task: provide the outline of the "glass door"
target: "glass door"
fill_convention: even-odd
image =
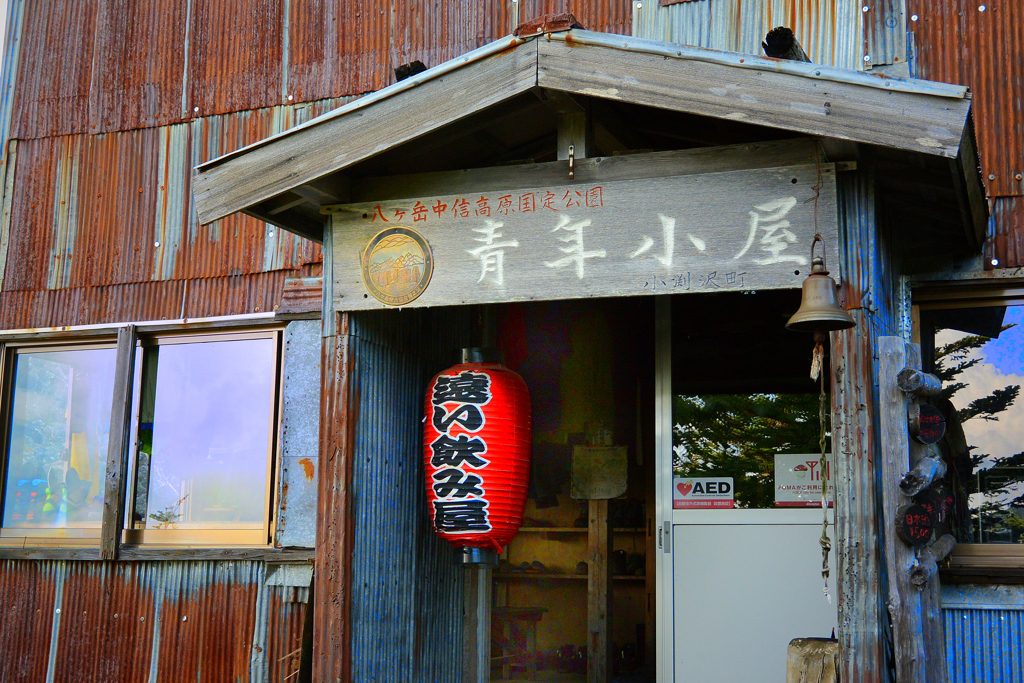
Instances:
[[[799,305],[798,291],[668,297],[658,307],[658,505],[662,526],[659,580],[665,595],[659,652],[659,681],[714,683],[720,681],[783,681],[788,641],[798,637],[830,637],[836,624],[836,608],[822,592],[821,555],[823,471],[820,462],[818,411],[820,384],[809,380],[811,339],[784,331],[785,317]]]

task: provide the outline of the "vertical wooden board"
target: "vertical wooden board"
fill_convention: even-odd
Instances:
[[[401,293],[414,278],[420,278],[423,294],[400,303],[410,307],[692,292],[737,291],[800,287],[809,269],[810,244],[816,231],[825,237],[828,264],[838,268],[838,237],[834,165],[805,165],[667,177],[534,187],[515,182],[515,189],[338,206],[333,216],[333,267],[335,306],[338,311],[388,307],[371,295],[367,282]],[[385,262],[376,250],[390,230],[417,233],[430,250],[420,245],[413,256],[417,265],[429,258],[433,274],[405,265],[393,254]]]
[[[610,561],[611,557],[611,537],[609,527],[609,500],[593,500],[589,502],[588,603],[587,683],[608,683],[612,669],[612,663],[610,657],[610,635],[612,585]]]
[[[113,401],[109,434],[101,538],[100,558],[106,560],[116,560],[124,523],[127,468],[127,457],[133,442],[130,425],[137,337],[136,326],[129,325],[119,329],[118,333],[116,366],[113,387]]]

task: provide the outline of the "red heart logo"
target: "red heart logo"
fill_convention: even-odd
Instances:
[[[686,482],[677,485],[678,490],[682,496],[686,496],[692,490],[693,486],[692,482]]]

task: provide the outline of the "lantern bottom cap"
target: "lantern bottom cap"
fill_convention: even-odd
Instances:
[[[458,563],[465,565],[474,564],[496,566],[498,565],[498,554],[493,548],[467,547],[462,547],[457,549],[458,553]]]

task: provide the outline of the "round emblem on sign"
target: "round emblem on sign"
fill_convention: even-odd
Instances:
[[[428,286],[433,271],[433,260],[429,244],[419,233],[410,228],[398,226],[383,230],[370,240],[362,255],[362,274],[364,283],[369,293],[378,300],[388,305],[399,306],[407,304],[419,297]]]

